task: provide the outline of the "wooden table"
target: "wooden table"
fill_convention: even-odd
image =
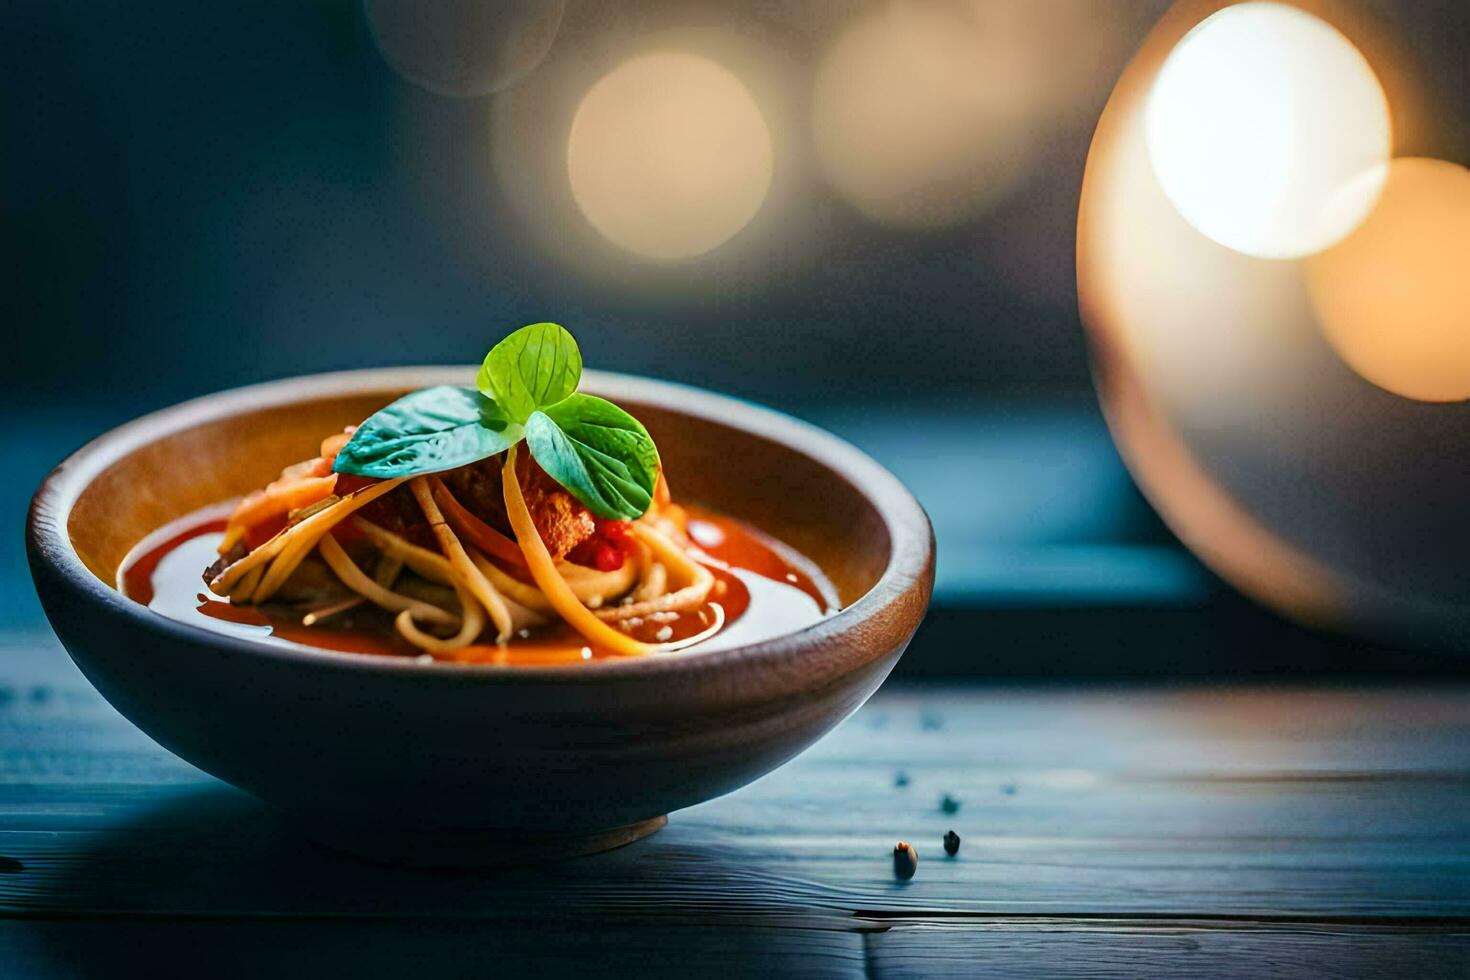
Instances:
[[[303,843],[273,811],[160,750],[109,709],[50,638],[19,637],[0,646],[0,975],[372,976],[597,974],[616,967],[645,976],[771,975],[878,977],[987,972],[995,976],[1470,976],[1470,690],[1462,688],[892,686],[802,758],[737,794],[673,815],[665,831],[621,850],[563,864],[499,872],[424,872],[372,866]],[[897,838],[914,842],[922,857],[913,881],[895,881],[889,855]],[[951,827],[964,838],[958,858],[945,858],[939,839]],[[953,815],[940,811],[945,793],[960,803]]]

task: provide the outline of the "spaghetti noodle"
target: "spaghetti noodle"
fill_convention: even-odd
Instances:
[[[547,480],[533,461],[520,460],[515,448],[464,471],[361,483],[338,496],[346,480],[326,481],[317,476],[329,458],[289,466],[272,486],[300,503],[309,490],[292,484],[293,473],[315,482],[320,497],[286,513],[279,528],[262,539],[259,496],[251,494],[234,509],[221,544],[224,555],[205,577],[212,590],[238,606],[264,605],[299,592],[297,580],[325,568],[347,595],[330,599],[301,618],[302,625],[326,627],[331,619],[366,602],[389,613],[400,638],[436,658],[488,640],[501,646],[554,619],[567,623],[590,644],[615,655],[638,656],[686,648],[719,632],[726,616],[714,594],[719,583],[682,530],[683,512],[671,504],[665,488],[644,516],[632,522],[597,520]],[[637,638],[632,628],[652,619],[698,613],[701,627],[691,635],[663,642]],[[498,469],[499,507],[483,490]],[[322,448],[339,448],[345,440],[329,436]],[[553,556],[547,538],[557,541],[563,554]],[[467,489],[474,499],[459,499],[455,487]],[[547,521],[561,521],[548,534]]]

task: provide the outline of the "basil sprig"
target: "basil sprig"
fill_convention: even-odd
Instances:
[[[471,388],[446,385],[423,389],[400,398],[362,423],[346,446],[339,451],[333,467],[336,472],[384,479],[453,469],[504,451],[524,438],[524,427],[508,420],[495,401]]]
[[[621,408],[601,398],[585,394],[574,394],[543,411],[535,411],[525,423],[526,442],[541,467],[594,513],[602,517],[630,519],[644,514],[650,505],[659,464],[657,450],[641,424]]]
[[[413,392],[374,414],[359,427],[333,463],[335,472],[384,479],[420,475],[456,468],[500,453],[524,439],[540,467],[599,518],[631,520],[643,515],[650,505],[659,466],[658,450],[642,425],[628,413],[602,398],[575,392],[583,370],[580,352],[572,335],[557,324],[541,323],[519,329],[493,347],[476,377],[478,390],[446,385]]]
[[[521,328],[497,343],[487,355],[477,375],[477,388],[499,404],[510,418],[524,424],[535,410],[557,404],[575,392],[582,372],[582,361],[579,349],[572,335],[558,324],[538,323]]]

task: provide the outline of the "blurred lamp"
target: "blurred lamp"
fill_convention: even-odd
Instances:
[[[1307,262],[1310,295],[1327,339],[1342,358],[1364,378],[1403,397],[1431,401],[1470,400],[1470,170],[1456,164],[1432,159],[1406,158],[1393,161],[1381,197],[1366,221],[1344,241]]]
[[[1315,16],[1279,3],[1251,2],[1225,8],[1201,22],[1173,48],[1153,84],[1147,107],[1147,140],[1152,165],[1163,191],[1190,223],[1213,240],[1243,253],[1270,258],[1293,258],[1319,251],[1344,237],[1363,219],[1375,201],[1390,153],[1390,122],[1385,94],[1364,57],[1339,31]]]
[[[918,227],[947,226],[971,216],[1003,196],[1024,173],[1034,151],[1030,116],[1038,108],[1046,68],[1035,59],[1035,51],[1004,30],[1004,24],[984,24],[963,4],[888,2],[856,20],[839,36],[819,65],[813,92],[812,115],[816,147],[821,166],[842,196],[871,218],[887,224]]]
[[[1179,537],[1210,566],[1249,595],[1298,619],[1404,644],[1470,653],[1470,507],[1470,472],[1463,463],[1470,422],[1470,394],[1470,298],[1470,210],[1465,169],[1444,161],[1401,159],[1381,168],[1388,127],[1374,73],[1339,29],[1379,44],[1369,21],[1327,22],[1348,6],[1338,0],[1313,0],[1314,16],[1276,4],[1183,0],[1161,21],[1117,83],[1096,130],[1085,173],[1077,229],[1078,290],[1100,396],[1112,433],[1141,488]],[[1467,107],[1453,91],[1435,103],[1434,86],[1454,77],[1425,63],[1413,91],[1427,93],[1422,104],[1394,107],[1409,116],[1436,104],[1451,148]],[[1274,109],[1257,80],[1268,79],[1290,112]],[[1344,131],[1323,131],[1324,117]]]
[[[589,223],[614,244],[654,260],[678,260],[709,252],[735,235],[753,218],[767,195],[774,174],[771,133],[750,91],[728,69],[703,55],[663,50],[635,57],[603,76],[589,89],[573,117],[567,150],[567,166],[573,197]]]

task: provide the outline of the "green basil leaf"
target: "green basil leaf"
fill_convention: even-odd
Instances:
[[[552,323],[537,323],[517,330],[494,346],[485,358],[477,377],[477,386],[481,392],[495,400],[512,421],[524,423],[534,411],[552,406],[574,393],[582,372],[582,360],[576,341],[563,327]]]
[[[399,399],[364,421],[335,459],[334,472],[383,479],[433,473],[458,467],[501,453],[524,438],[523,426],[509,422],[495,402],[472,388],[446,385],[419,390]]]
[[[659,466],[657,449],[644,427],[628,413],[599,397],[576,393],[557,404],[532,414],[525,426],[527,443],[538,465],[597,516],[606,519],[633,520],[643,515],[650,505]]]

